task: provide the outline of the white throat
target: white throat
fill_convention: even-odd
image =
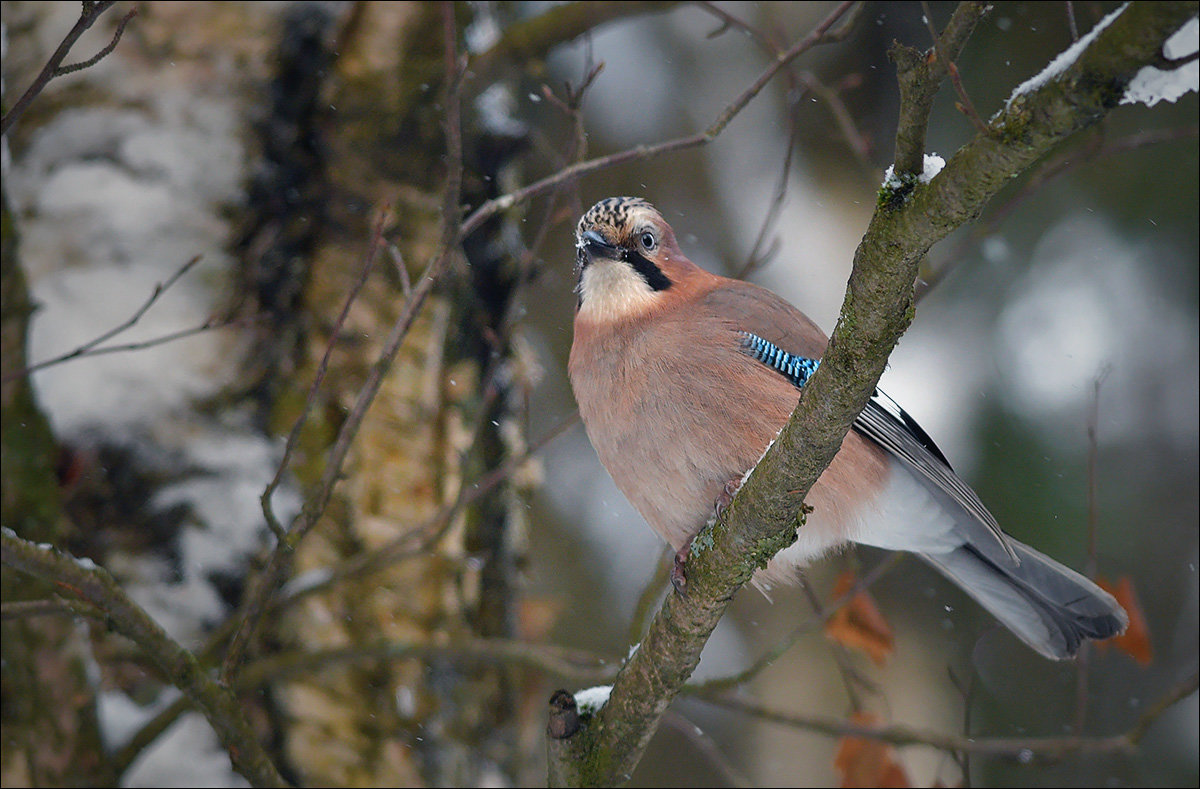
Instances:
[[[641,314],[649,310],[656,302],[658,295],[642,277],[622,261],[599,260],[591,263],[583,270],[579,286],[581,300],[579,314],[587,318],[600,321],[621,319]]]

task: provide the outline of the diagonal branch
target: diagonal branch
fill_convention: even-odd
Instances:
[[[809,49],[828,40],[832,26],[849,11],[854,2],[842,2],[819,24],[807,35],[785,52],[781,53],[745,91],[728,104],[707,128],[701,132],[647,146],[639,146],[606,156],[574,164],[523,188],[485,202],[463,220],[459,235],[460,239],[468,236],[493,216],[552,188],[563,182],[577,179],[582,175],[622,164],[704,145],[714,140],[782,68]]]
[[[128,13],[120,23],[111,43],[95,56],[87,61],[65,68],[60,68],[62,62],[80,37],[89,29],[102,14],[115,4],[115,0],[100,0],[102,1],[84,2],[80,17],[52,55],[34,81],[13,106],[0,120],[0,135],[6,134],[14,122],[21,117],[35,98],[41,93],[52,79],[58,76],[87,68],[96,63],[115,48],[127,24],[136,13],[136,9]]]
[[[175,641],[136,603],[131,599],[107,571],[90,563],[22,539],[5,527],[0,534],[0,562],[49,582],[62,592],[102,610],[108,625],[137,644],[160,669],[167,680],[180,689],[205,716],[228,752],[235,769],[256,786],[286,786],[246,718],[234,694],[202,668],[194,655]]]
[[[790,420],[726,510],[724,520],[700,535],[689,561],[688,596],[669,595],[642,642],[618,676],[606,703],[574,736],[551,743],[552,776],[581,785],[614,785],[627,781],[666,709],[698,664],[702,648],[737,590],[779,550],[794,541],[802,498],[835,455],[858,413],[865,407],[885,367],[890,352],[913,318],[913,290],[919,262],[933,244],[978,215],[985,204],[1012,178],[1081,129],[1094,124],[1117,106],[1138,69],[1156,60],[1166,39],[1197,13],[1197,2],[1146,2],[1127,6],[1083,48],[1073,63],[1010,101],[989,123],[988,134],[978,134],[957,153],[939,175],[927,184],[917,184],[904,200],[881,200],[857,251],[842,312],[820,366],[807,383]]]

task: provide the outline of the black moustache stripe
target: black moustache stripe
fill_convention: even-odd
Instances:
[[[671,287],[672,282],[662,271],[658,266],[634,250],[629,250],[626,254],[626,260],[631,266],[646,282],[654,291],[664,291]]]

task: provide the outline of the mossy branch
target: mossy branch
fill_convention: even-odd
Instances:
[[[163,673],[165,679],[182,691],[205,716],[230,755],[234,768],[255,786],[287,786],[251,728],[235,695],[202,668],[194,655],[175,641],[136,603],[126,594],[114,578],[101,567],[88,565],[51,547],[24,540],[7,528],[0,532],[0,560],[3,564],[48,582],[66,596],[89,603],[103,611],[109,626],[138,645]]]
[[[611,786],[627,781],[669,704],[698,664],[702,648],[737,590],[778,550],[792,542],[803,497],[830,461],[875,388],[891,352],[912,319],[914,285],[919,264],[932,245],[974,218],[1007,182],[1078,131],[1095,123],[1116,107],[1133,77],[1142,67],[1160,61],[1163,42],[1199,11],[1197,2],[1132,3],[1086,47],[1075,62],[1050,81],[1015,98],[951,159],[943,171],[928,184],[918,184],[901,200],[881,201],[857,250],[843,308],[820,367],[806,385],[793,416],[712,531],[710,546],[689,559],[687,596],[669,594],[640,645],[617,678],[607,704],[571,737],[552,741],[550,776],[566,785]]]

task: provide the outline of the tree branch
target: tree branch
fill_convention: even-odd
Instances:
[[[828,39],[832,26],[853,7],[854,2],[842,2],[806,36],[785,52],[781,53],[746,90],[726,106],[708,128],[701,132],[648,146],[639,146],[606,156],[576,163],[523,188],[487,201],[466,217],[461,226],[459,238],[465,238],[495,214],[508,209],[564,182],[576,179],[585,174],[622,164],[707,144],[717,137],[741,111],[781,69],[801,54]]]
[[[932,245],[973,218],[1011,178],[1078,131],[1094,123],[1116,107],[1137,70],[1159,58],[1163,42],[1197,12],[1197,2],[1131,4],[1082,51],[1076,61],[1039,86],[1017,96],[989,122],[988,129],[963,146],[937,177],[900,197],[882,190],[879,204],[856,254],[845,302],[820,366],[805,386],[792,417],[726,510],[724,519],[699,535],[689,559],[687,596],[669,595],[643,640],[617,678],[607,703],[571,738],[557,742],[551,758],[572,762],[554,766],[550,773],[580,785],[615,785],[627,781],[668,705],[698,664],[701,650],[737,590],[780,549],[794,541],[802,498],[835,455],[856,417],[869,400],[895,344],[914,316],[913,290],[919,263]]]
[[[971,1],[959,3],[940,37],[936,37],[932,49],[922,52],[897,42],[889,49],[888,56],[896,65],[901,101],[894,157],[894,172],[899,176],[919,176],[923,170],[927,127],[934,100],[943,80],[952,73],[953,61],[958,57],[979,20],[991,9],[989,4]]]
[[[167,680],[180,689],[205,716],[230,756],[234,768],[255,786],[286,786],[249,724],[234,694],[225,686],[217,682],[202,668],[194,655],[176,642],[138,605],[128,597],[113,577],[104,569],[52,549],[24,540],[5,527],[0,532],[0,560],[4,564],[49,582],[62,592],[96,606],[105,613],[105,619],[109,626],[138,645],[159,668]]]
[[[115,0],[83,2],[80,17],[52,55],[34,81],[8,112],[0,120],[0,135],[6,134],[14,122],[21,117],[35,98],[40,94],[52,79],[63,74],[84,69],[93,65],[114,49],[127,23],[136,13],[136,9],[130,12],[121,22],[111,43],[94,57],[85,62],[61,69],[60,65],[76,42],[94,23],[102,14],[115,4]]]

